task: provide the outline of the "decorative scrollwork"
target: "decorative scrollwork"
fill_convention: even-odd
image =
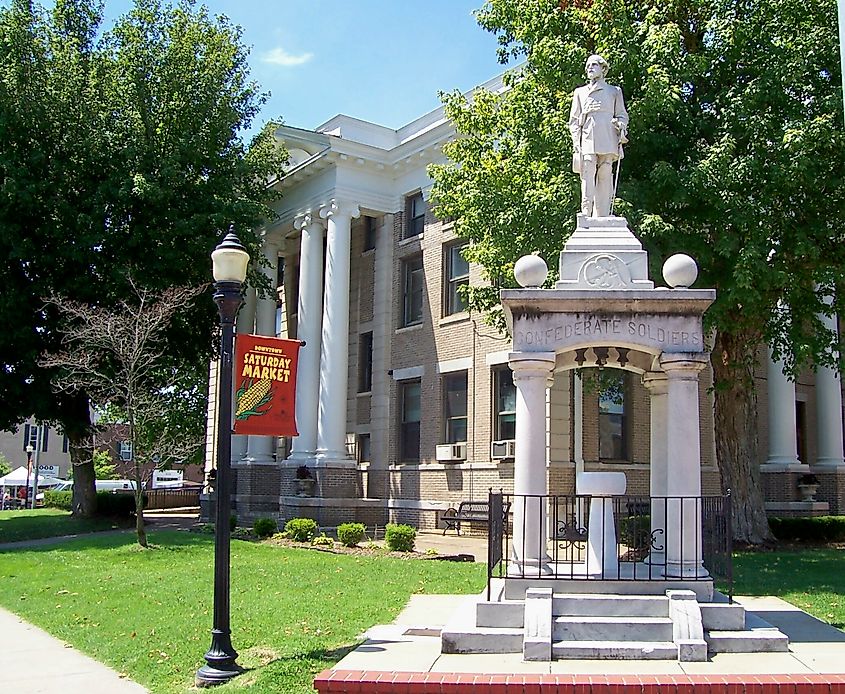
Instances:
[[[651,539],[650,544],[651,550],[658,552],[662,552],[664,549],[664,545],[658,544],[658,539],[656,536],[660,535],[664,535],[664,530],[659,528],[651,530]]]
[[[562,520],[558,520],[555,537],[558,542],[561,549],[569,549],[577,544],[587,542],[587,531],[585,527],[579,524],[576,516],[574,513]]]

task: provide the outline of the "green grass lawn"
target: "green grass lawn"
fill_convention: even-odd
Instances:
[[[131,536],[88,537],[46,548],[0,553],[0,604],[158,693],[186,693],[210,643],[213,563],[213,537],[177,532],[152,532],[153,550],[142,550]],[[352,556],[232,541],[232,642],[240,654],[239,664],[251,669],[220,691],[311,693],[313,674],[332,665],[357,643],[359,635],[371,625],[392,621],[413,593],[478,593],[484,585],[484,566],[479,564],[413,560],[381,556]]]
[[[735,595],[774,595],[839,628],[845,627],[845,572],[843,568],[845,550],[825,547],[810,547],[791,550],[748,552],[739,553],[734,557]]]
[[[0,511],[0,543],[12,542],[113,529],[121,526],[112,519],[101,518],[89,519],[73,518],[68,511],[51,508],[43,508],[32,510],[22,510]]]

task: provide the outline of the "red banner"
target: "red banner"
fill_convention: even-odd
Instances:
[[[235,343],[235,358],[233,379],[235,386],[235,405],[234,434],[248,435],[293,436],[298,435],[295,418],[295,396],[297,364],[301,341],[275,338],[254,335],[238,334]]]

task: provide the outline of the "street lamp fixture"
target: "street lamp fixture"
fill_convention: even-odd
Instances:
[[[234,335],[235,319],[243,300],[242,291],[250,256],[234,233],[230,232],[211,254],[215,284],[214,300],[218,307],[221,328],[220,365],[218,384],[216,481],[215,486],[215,546],[212,644],[205,656],[206,664],[196,672],[196,686],[207,687],[225,683],[243,671],[236,661],[238,655],[231,643],[230,616],[230,529],[229,523],[231,486],[230,471],[232,424],[232,398]]]

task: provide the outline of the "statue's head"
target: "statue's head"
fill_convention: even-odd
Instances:
[[[588,79],[595,79],[606,76],[609,70],[609,66],[606,60],[601,55],[593,54],[587,58],[585,65],[586,72]]]

